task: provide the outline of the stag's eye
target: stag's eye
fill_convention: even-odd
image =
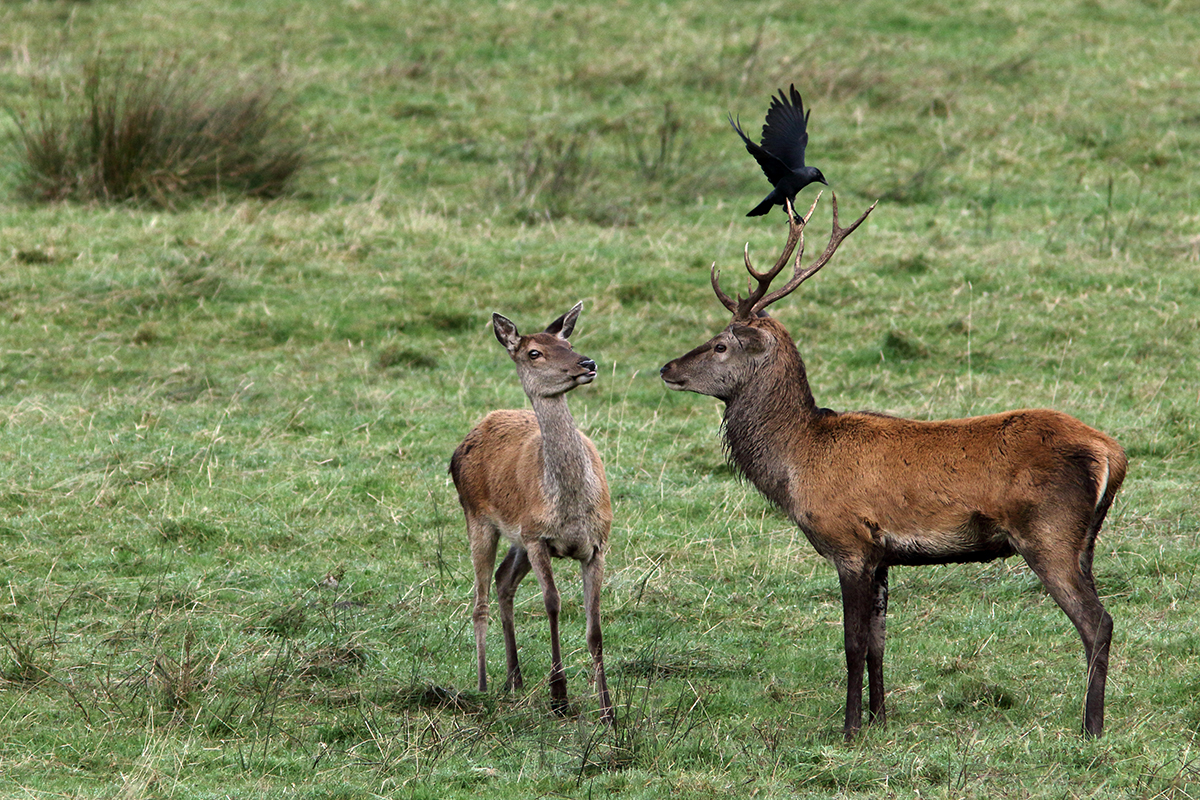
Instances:
[[[718,353],[722,353],[726,352],[727,348],[726,344],[718,344],[714,346],[714,351]]]
[[[528,352],[528,356],[531,360],[535,360],[542,357],[542,353],[538,350],[531,350]]]

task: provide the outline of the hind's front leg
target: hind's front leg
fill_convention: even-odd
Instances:
[[[513,545],[507,553],[495,575],[505,647],[507,668],[505,686],[507,690],[514,691],[523,689],[523,681],[519,664],[515,635],[514,606],[515,594],[520,583],[529,572],[531,567],[527,553],[521,546]]]

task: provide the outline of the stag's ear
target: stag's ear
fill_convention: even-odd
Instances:
[[[570,310],[550,324],[544,332],[566,339],[570,337],[582,308],[582,302],[579,302]]]
[[[774,339],[770,334],[756,327],[735,324],[731,326],[730,331],[748,354],[757,354],[765,351]]]
[[[494,313],[492,319],[492,324],[493,330],[498,341],[511,353],[515,352],[520,343],[520,336],[514,323],[509,319],[498,313]]]

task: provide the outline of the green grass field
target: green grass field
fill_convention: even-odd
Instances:
[[[0,134],[78,84],[83,66],[99,52],[258,79],[283,89],[314,156],[291,196],[271,202],[220,196],[174,208],[23,204],[12,151],[0,166],[0,796],[31,798],[711,797],[1186,798],[1200,795],[1200,497],[1200,62],[1197,0],[897,4],[445,2],[9,2],[0,3]],[[729,321],[707,281],[714,260],[733,287],[746,241],[760,262],[774,258],[786,235],[781,216],[744,218],[769,187],[724,120],[729,111],[757,131],[770,94],[793,81],[812,110],[809,160],[828,176],[846,219],[883,200],[820,276],[771,310],[794,332],[819,404],[936,419],[1029,406],[1059,408],[1117,437],[1131,456],[1130,475],[1097,545],[1096,580],[1116,625],[1104,739],[1078,737],[1085,670],[1077,634],[1021,561],[892,570],[888,727],[841,743],[844,672],[838,580],[801,534],[724,463],[718,401],[662,388],[658,366],[708,338]],[[606,657],[619,713],[615,728],[596,725],[575,564],[558,562],[569,689],[581,715],[559,720],[547,708],[548,633],[534,581],[517,597],[527,692],[475,692],[470,560],[447,460],[459,440],[487,410],[526,404],[514,370],[487,326],[494,310],[529,328],[544,325],[580,299],[586,304],[573,343],[601,365],[599,380],[571,395],[572,411],[605,457],[616,513],[604,602]],[[828,201],[815,214],[809,250],[824,246]],[[493,682],[503,667],[498,623],[489,638]]]

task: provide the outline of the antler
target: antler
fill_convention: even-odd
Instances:
[[[807,215],[803,219],[797,220],[790,200],[785,200],[785,209],[789,222],[789,235],[783,251],[773,268],[762,274],[754,269],[750,261],[747,244],[744,253],[745,265],[751,276],[758,281],[758,287],[749,286],[750,295],[744,300],[739,296],[736,302],[723,292],[719,285],[719,273],[714,262],[710,271],[710,279],[717,297],[727,309],[735,314],[735,318],[744,319],[756,315],[758,310],[751,310],[762,298],[770,283],[784,267],[799,242],[800,248],[797,260],[803,252],[803,230],[816,206],[815,200]]]
[[[818,259],[806,268],[802,268],[801,263],[804,250],[803,232],[820,198],[819,193],[805,217],[798,220],[794,215],[791,200],[785,202],[785,209],[789,219],[789,236],[782,253],[774,266],[766,272],[758,272],[751,264],[747,244],[744,256],[746,268],[758,286],[751,284],[749,297],[743,299],[739,297],[736,302],[721,290],[718,282],[719,274],[714,264],[709,274],[715,293],[722,304],[733,313],[735,320],[748,320],[757,316],[769,305],[791,293],[805,280],[821,269],[832,257],[843,240],[853,232],[876,207],[878,199],[853,223],[847,227],[839,227],[837,201],[835,192],[832,197],[833,219],[833,229],[825,251]],[[797,249],[792,276],[785,285],[767,294],[770,283],[779,273]]]

